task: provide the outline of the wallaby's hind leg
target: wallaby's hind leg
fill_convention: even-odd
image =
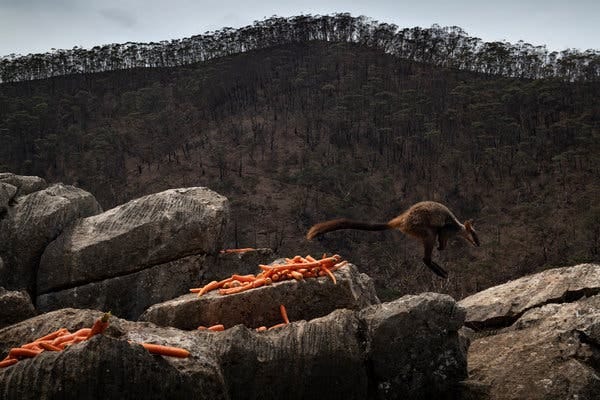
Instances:
[[[438,242],[439,244],[438,249],[439,251],[444,250],[447,244],[448,240],[448,235],[446,231],[442,230],[441,229],[438,233]]]
[[[447,279],[448,274],[445,270],[432,260],[432,255],[433,249],[435,245],[436,237],[435,235],[429,235],[423,239],[424,251],[424,256],[423,261],[434,273],[442,278]]]

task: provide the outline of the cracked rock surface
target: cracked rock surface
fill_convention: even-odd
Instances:
[[[471,334],[475,338],[471,343],[468,360],[470,380],[486,385],[490,399],[600,399],[600,295],[596,295],[599,285],[600,265],[583,264],[573,267],[561,268],[522,278],[477,294],[460,302],[467,311],[467,321],[478,321],[477,330]],[[504,326],[499,326],[498,321],[504,321]],[[485,316],[484,309],[488,309],[489,315]]]
[[[464,312],[450,296],[431,293],[415,296],[406,296],[392,302],[370,306],[360,311],[340,309],[317,319],[295,321],[281,328],[259,333],[240,324],[222,332],[186,331],[171,327],[161,327],[145,322],[134,322],[113,318],[104,336],[80,343],[62,352],[48,352],[0,370],[0,399],[34,399],[77,398],[96,399],[175,398],[238,399],[450,399],[462,379],[466,378],[466,350],[458,336],[458,329],[464,321]],[[91,324],[102,313],[90,310],[63,309],[41,315],[0,330],[0,357],[5,356],[9,349],[62,327],[73,331]],[[149,355],[139,346],[130,342],[147,342],[187,348],[191,353],[190,358],[180,359]]]

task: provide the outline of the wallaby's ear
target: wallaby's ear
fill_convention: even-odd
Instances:
[[[473,220],[470,219],[466,221],[465,222],[464,224],[466,229],[470,231],[473,230],[474,227]]]

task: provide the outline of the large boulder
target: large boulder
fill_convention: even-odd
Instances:
[[[469,380],[487,386],[490,399],[557,399],[576,398],[585,399],[600,398],[600,295],[600,264],[583,264],[575,266],[548,270],[493,287],[462,300],[459,304],[468,312],[466,324],[474,328],[469,334],[473,340],[469,352]]]
[[[129,319],[136,319],[147,308],[154,304],[177,297],[184,293],[188,293],[189,288],[198,285],[201,281],[212,280],[235,273],[247,274],[255,272],[259,263],[267,263],[273,252],[269,249],[260,249],[245,254],[193,255],[166,263],[157,265],[132,273],[82,285],[71,288],[50,292],[38,296],[36,302],[37,309],[44,312],[67,307],[88,308],[103,310],[111,310],[113,314]]]
[[[26,176],[18,175],[11,173],[0,173],[0,183],[6,183],[12,185],[17,188],[16,196],[24,196],[31,193],[45,189],[49,186],[44,179],[40,177],[34,176]]]
[[[75,346],[61,353],[44,353],[33,359],[23,360],[13,366],[0,370],[0,398],[59,398],[66,387],[74,387],[67,397],[102,398],[133,398],[137,396],[184,398],[279,399],[354,399],[377,398],[448,399],[453,397],[460,380],[466,376],[466,351],[457,333],[465,314],[449,296],[430,293],[418,296],[409,296],[359,311],[341,309],[317,319],[297,321],[278,329],[262,332],[239,325],[221,332],[187,331],[140,322],[131,322],[114,318],[104,336]],[[64,326],[73,331],[89,324],[101,314],[95,311],[66,309],[48,313],[0,330],[0,358],[12,347]],[[181,360],[158,356],[149,357],[136,345],[127,342],[149,342],[186,348],[191,351],[191,357]]]
[[[491,399],[596,399],[600,398],[600,296],[594,296],[573,303],[559,304],[549,304],[527,311],[511,326],[492,335],[479,338],[473,341],[469,350],[469,371],[470,379],[488,385]]]
[[[79,220],[47,247],[41,259],[37,282],[38,294],[65,289],[132,273],[193,254],[215,253],[220,247],[224,228],[228,215],[228,202],[226,198],[206,188],[196,187],[168,190],[136,199],[97,215]]]
[[[23,291],[8,291],[1,287],[0,288],[0,328],[4,327],[29,318],[37,314],[36,313],[35,309],[27,292]]]
[[[376,398],[386,399],[401,398],[422,399],[447,398],[459,389],[450,384],[467,378],[467,363],[466,356],[468,345],[459,335],[458,331],[464,323],[465,311],[457,305],[451,297],[434,293],[425,293],[417,296],[405,296],[395,301],[369,307],[360,312],[360,319],[366,323],[367,350],[369,355],[371,377],[375,382]]]
[[[163,326],[171,326],[183,329],[194,329],[201,325],[206,326],[223,323],[227,328],[241,323],[249,327],[270,326],[282,322],[279,308],[281,304],[285,305],[291,320],[311,319],[325,315],[339,308],[345,308],[358,310],[370,305],[379,303],[371,278],[359,272],[354,265],[349,264],[335,272],[337,281],[335,286],[329,277],[311,278],[299,281],[289,280],[231,295],[221,295],[214,291],[208,293],[199,298],[196,294],[188,294],[166,302],[153,305],[140,316],[140,320],[147,321]]]
[[[467,310],[466,325],[478,329],[508,326],[527,310],[549,303],[568,301],[584,296],[600,293],[600,264],[582,264],[576,266],[552,269],[528,276],[479,292],[460,301],[460,305]]]
[[[76,187],[60,184],[56,184],[44,189],[16,198],[14,205],[10,206],[6,217],[0,220],[0,253],[5,263],[4,269],[0,273],[0,284],[11,289],[27,288],[31,293],[35,287],[35,281],[37,270],[42,253],[48,244],[52,241],[69,225],[79,218],[96,214],[101,211],[100,205],[90,193]]]

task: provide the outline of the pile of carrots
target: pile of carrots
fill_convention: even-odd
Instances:
[[[73,333],[69,332],[66,328],[62,328],[36,339],[31,342],[10,350],[6,358],[0,361],[0,368],[8,367],[15,364],[22,359],[35,357],[45,351],[61,351],[72,345],[89,339],[97,334],[101,334],[108,328],[109,324],[110,313],[109,311],[95,321],[91,328],[83,328]],[[188,357],[190,353],[184,349],[147,343],[139,343],[147,350],[153,354],[177,357]]]
[[[219,294],[224,295],[234,294],[280,281],[293,279],[300,280],[307,278],[314,278],[322,276],[329,276],[336,285],[336,279],[333,272],[347,264],[347,261],[342,261],[340,255],[335,255],[328,257],[324,254],[322,258],[318,260],[308,255],[306,257],[296,256],[293,258],[286,258],[284,264],[276,265],[259,265],[261,272],[257,274],[241,275],[235,274],[228,278],[218,281],[212,281],[203,287],[190,289],[190,292],[197,293],[199,297],[206,293],[219,289]]]
[[[83,328],[71,334],[66,328],[61,328],[53,332],[34,340],[34,341],[23,345],[17,348],[12,348],[6,358],[0,362],[0,368],[8,367],[15,364],[21,359],[34,357],[45,351],[61,351],[71,345],[87,340],[96,335],[103,333],[109,325],[108,321],[110,317],[110,311],[96,320],[91,328]]]
[[[280,307],[280,311],[282,318],[284,322],[275,325],[268,328],[266,326],[262,326],[255,329],[258,332],[263,332],[269,330],[276,329],[284,326],[290,323],[285,306],[282,304]],[[219,324],[208,327],[200,326],[196,329],[201,330],[206,330],[215,332],[225,330],[224,325]]]

